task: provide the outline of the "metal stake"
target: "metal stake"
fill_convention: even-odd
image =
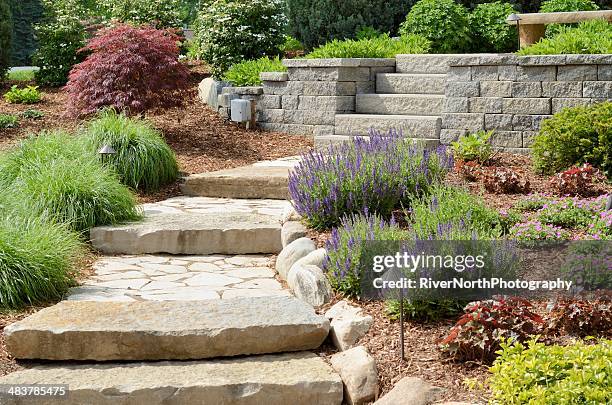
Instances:
[[[401,356],[401,360],[405,360],[405,353],[404,332],[404,316],[403,311],[404,313],[403,302],[404,297],[403,294],[403,288],[400,288],[400,305],[399,303],[400,311],[400,338]]]

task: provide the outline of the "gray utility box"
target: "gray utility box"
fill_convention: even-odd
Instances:
[[[238,123],[247,122],[251,120],[251,100],[235,99],[231,101],[231,120]]]

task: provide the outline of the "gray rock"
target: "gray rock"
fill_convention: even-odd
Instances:
[[[539,82],[514,82],[512,85],[512,97],[542,97],[542,84]]]
[[[447,97],[478,97],[480,94],[479,82],[470,82],[448,81],[447,84],[445,93]]]
[[[505,98],[503,101],[503,113],[520,114],[537,114],[542,115],[551,113],[551,102],[549,98]]]
[[[208,105],[212,107],[213,109],[217,109],[219,105],[218,101],[218,97],[221,93],[223,88],[229,84],[222,82],[218,82],[211,78],[206,78],[198,85],[198,94],[199,98],[203,103]]]
[[[327,252],[325,248],[320,248],[299,259],[292,267],[292,268],[298,265],[314,265],[322,269],[324,261],[327,256]],[[291,268],[289,272],[291,272]]]
[[[347,301],[344,300],[337,303],[333,306],[325,313],[325,317],[331,320],[331,324],[330,336],[334,344],[339,350],[344,351],[349,349],[355,345],[368,331],[373,321],[372,317],[368,315],[364,315],[362,310],[358,307],[350,305]]]
[[[566,82],[559,81],[555,82],[542,82],[542,95],[545,97],[559,97],[563,98],[574,97],[582,97],[582,82],[577,81],[575,82]]]
[[[427,405],[432,403],[443,393],[443,389],[433,386],[420,378],[410,377],[403,377],[394,387],[394,388],[376,402],[375,405]]]
[[[444,113],[465,113],[469,112],[469,97],[446,97],[444,104]]]
[[[317,315],[311,307],[294,297],[270,296],[200,301],[93,302],[89,301],[66,301],[42,310],[23,320],[12,324],[5,328],[7,350],[16,358],[27,359],[72,360],[133,360],[198,359],[227,356],[306,350],[317,348],[328,335],[329,323],[325,317]]]
[[[567,65],[565,66],[558,66],[557,81],[578,81],[597,80],[597,65]]]
[[[332,288],[327,278],[321,269],[314,265],[294,265],[288,275],[287,282],[297,298],[298,298],[314,307],[318,307],[330,301],[332,296]]]
[[[480,84],[480,96],[485,97],[511,97],[512,87],[513,82],[509,81],[482,81]]]
[[[339,373],[344,385],[345,401],[350,405],[359,405],[369,403],[377,398],[379,392],[377,371],[375,361],[363,346],[359,346],[343,352],[335,354],[331,358],[332,367]]]
[[[282,225],[281,234],[281,240],[283,248],[284,248],[292,242],[298,239],[306,236],[307,232],[306,228],[301,222],[295,221],[287,221]]]
[[[502,113],[502,98],[498,97],[476,97],[474,98],[469,98],[469,112],[474,113]]]
[[[286,281],[291,266],[300,259],[316,249],[314,242],[308,238],[303,237],[295,240],[282,249],[276,260],[276,269],[282,279]]]
[[[448,114],[442,114],[442,127],[446,129],[462,129],[472,131],[476,131],[480,130],[484,128],[484,113],[450,113]]]
[[[341,405],[343,396],[343,387],[341,379],[323,359],[314,354],[301,352],[285,354],[257,356],[235,359],[217,359],[210,361],[127,363],[85,364],[69,364],[38,366],[10,374],[0,378],[0,384],[69,384],[69,396],[57,400],[63,405],[159,405],[182,404],[249,405],[257,404],[276,405],[294,404],[299,405]],[[6,405],[56,403],[33,398],[4,397],[2,403]]]

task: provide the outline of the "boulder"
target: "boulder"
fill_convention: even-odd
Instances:
[[[314,265],[322,269],[323,268],[323,264],[327,255],[327,252],[325,248],[320,248],[311,252],[307,255],[297,261],[292,267],[289,271],[289,275],[295,266],[302,265]]]
[[[391,391],[375,402],[375,405],[426,405],[434,403],[434,401],[442,395],[443,389],[433,386],[427,382],[419,378],[413,377],[404,377],[395,385]]]
[[[287,280],[288,273],[294,263],[316,249],[314,242],[310,238],[303,237],[293,241],[283,248],[276,260],[276,269],[282,279]]]
[[[335,354],[331,358],[332,367],[339,373],[344,385],[344,399],[350,405],[358,405],[368,403],[375,400],[377,398],[379,391],[378,379],[375,360],[362,345],[349,350]]]
[[[298,239],[306,236],[307,232],[305,226],[301,223],[297,221],[287,221],[282,225],[281,234],[281,240],[283,248],[290,244],[292,242]]]
[[[368,315],[364,315],[362,309],[358,307],[350,305],[347,301],[344,300],[337,303],[333,306],[325,313],[325,317],[331,320],[331,327],[330,336],[335,346],[342,351],[349,349],[355,345],[368,331],[373,321],[372,317]]]
[[[216,81],[212,78],[206,78],[198,85],[198,95],[200,100],[205,104],[209,105],[214,109],[218,109],[218,96],[222,93],[222,89],[227,86],[227,83],[219,82]]]
[[[332,291],[331,286],[327,278],[323,272],[319,267],[312,265],[294,265],[291,270],[287,282],[289,286],[293,291],[296,297],[309,304],[314,307],[318,307],[330,301],[332,296]]]

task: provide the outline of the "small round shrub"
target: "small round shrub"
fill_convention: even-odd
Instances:
[[[180,28],[182,25],[182,0],[99,0],[98,7],[106,17],[126,23],[132,23],[136,25],[143,24],[150,24],[158,28]]]
[[[10,65],[11,53],[11,48],[13,24],[11,11],[7,0],[0,0],[0,83],[3,81]]]
[[[282,65],[281,59],[277,57],[275,58],[263,57],[259,59],[241,62],[231,66],[229,70],[224,74],[223,80],[228,82],[235,86],[256,86],[262,83],[259,76],[261,72],[283,72],[288,69]]]
[[[400,27],[401,35],[416,34],[424,36],[432,42],[432,51],[436,53],[455,53],[468,50],[470,46],[469,12],[465,7],[457,3],[453,0],[421,0],[414,5],[408,14],[405,21]]]
[[[160,133],[152,127],[150,123],[142,119],[129,118],[123,114],[119,114],[112,110],[107,110],[100,114],[99,118],[93,120],[87,124],[83,135],[91,152],[96,153],[103,145],[110,145],[117,153],[107,157],[104,163],[112,165],[119,176],[122,183],[132,188],[153,191],[176,180],[178,176],[178,165],[174,154]]]
[[[598,5],[591,0],[546,0],[540,5],[540,13],[557,12],[586,11],[594,11],[599,9]],[[546,36],[551,37],[560,32],[560,27],[568,24],[550,24],[546,26]]]
[[[535,168],[539,173],[552,174],[576,165],[588,163],[595,167],[600,168],[608,178],[612,178],[612,128],[610,124],[612,120],[612,102],[604,102],[589,106],[581,106],[565,109],[543,122],[540,132],[536,137],[532,148]]]
[[[275,56],[279,54],[281,46],[285,43],[285,31],[286,19],[284,15],[284,2],[279,0],[253,0],[248,2],[233,0],[216,0],[208,7],[201,9],[194,27],[196,42],[200,57],[209,64],[213,77],[220,78],[233,65],[244,60],[258,59],[264,56]]]
[[[518,40],[516,28],[507,24],[506,19],[509,15],[516,12],[514,8],[511,4],[500,1],[490,3],[479,4],[473,11],[470,16],[470,26],[475,38],[474,42],[480,52],[509,52],[516,49]]]
[[[68,96],[68,113],[74,116],[82,116],[94,113],[104,107],[112,107],[130,114],[139,113],[156,107],[169,107],[182,105],[189,82],[189,69],[179,61],[178,36],[168,31],[158,30],[147,26],[137,27],[129,25],[119,25],[113,28],[102,30],[89,42],[86,49],[92,53],[81,63],[75,66],[71,72],[66,88]]]
[[[398,54],[420,54],[429,52],[431,44],[429,40],[422,36],[413,34],[402,36],[398,39],[390,38],[388,34],[384,34],[379,36],[371,38],[352,40],[353,39],[341,40],[333,40],[315,49],[306,56],[308,59],[329,58],[393,58]]]

